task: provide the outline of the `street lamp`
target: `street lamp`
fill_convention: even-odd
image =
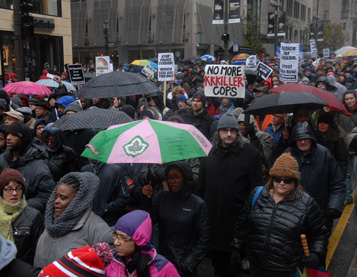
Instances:
[[[274,47],[275,47],[274,51],[276,51],[276,47],[278,40],[277,42],[278,34],[278,10],[281,4],[279,1],[270,1],[270,5],[275,8],[274,19]]]
[[[104,20],[103,25],[103,31],[105,42],[105,55],[108,56],[109,52],[109,37],[108,32],[109,22],[108,20]]]

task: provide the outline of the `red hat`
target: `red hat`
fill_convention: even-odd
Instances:
[[[67,78],[68,77],[68,73],[66,72],[62,72],[61,76],[62,75],[63,75]]]
[[[96,249],[89,246],[79,248],[69,252],[63,257],[43,268],[38,276],[41,277],[74,276],[89,276],[87,277],[96,276],[104,276],[105,272],[105,267],[102,260],[98,254]],[[111,253],[109,245],[106,245],[110,253]]]
[[[15,73],[11,73],[13,74],[10,74],[10,79],[18,78],[18,77]]]
[[[25,182],[24,178],[20,172],[14,169],[8,168],[4,168],[0,175],[0,192],[1,194],[3,190],[6,185],[10,183],[8,182],[15,181],[22,185],[23,188],[25,188]]]

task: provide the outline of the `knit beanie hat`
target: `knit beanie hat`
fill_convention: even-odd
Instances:
[[[78,112],[82,111],[82,107],[80,105],[77,101],[75,101],[71,103],[67,105],[67,106],[64,110],[64,114],[65,114],[69,111]]]
[[[297,180],[300,180],[300,174],[298,170],[298,164],[295,158],[291,156],[291,153],[283,153],[275,162],[269,173],[271,175],[269,176],[289,177],[293,178]]]
[[[87,246],[70,251],[66,255],[42,269],[38,277],[42,277],[49,276],[47,277],[66,276],[89,276],[87,277],[96,276],[104,276],[105,272],[105,267],[110,264],[113,259],[113,255],[108,244],[106,243],[101,243],[91,247]]]
[[[236,118],[230,110],[229,112],[227,112],[218,120],[217,129],[218,130],[225,128],[238,129],[238,122]]]
[[[207,98],[206,97],[202,92],[198,92],[194,94],[192,98],[192,100],[195,99],[197,99],[202,102],[203,106],[205,106]]]
[[[182,101],[186,103],[187,105],[187,100],[186,96],[182,95],[181,95],[177,97],[176,102],[179,103],[177,102]]]
[[[16,136],[20,138],[24,145],[32,140],[32,133],[30,128],[25,124],[21,122],[16,122],[7,127],[7,134],[11,133],[11,134]]]
[[[155,119],[153,112],[149,110],[146,109],[142,111],[142,117],[145,116],[149,117],[151,119]]]
[[[0,193],[2,194],[4,187],[11,181],[15,181],[21,184],[24,189],[25,187],[25,182],[24,178],[20,172],[14,169],[8,168],[4,168],[0,175]]]

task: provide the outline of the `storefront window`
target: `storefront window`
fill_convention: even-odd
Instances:
[[[42,14],[61,17],[62,16],[61,7],[61,0],[33,0],[33,8],[31,12],[31,13]],[[13,9],[13,7],[12,0],[0,0],[0,8],[9,9]]]

